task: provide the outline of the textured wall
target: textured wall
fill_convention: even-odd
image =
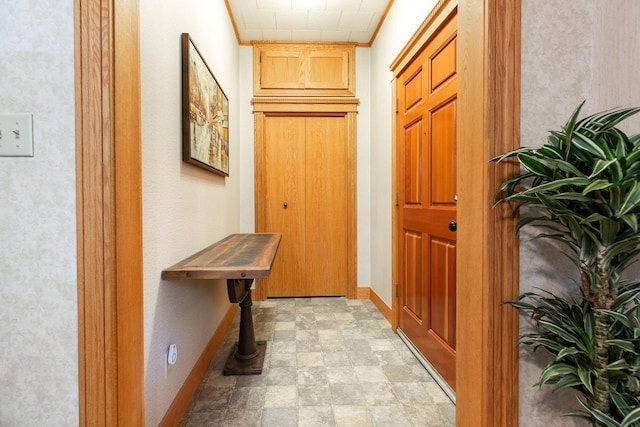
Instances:
[[[523,0],[522,27],[522,60],[521,145],[526,146],[539,146],[545,142],[548,130],[559,129],[579,102],[586,100],[583,114],[617,106],[640,106],[640,88],[637,83],[637,70],[640,63],[640,53],[636,47],[640,34],[636,23],[640,17],[640,8],[637,2],[630,0],[584,0],[580,2],[568,2],[561,0]],[[520,354],[520,424],[524,426],[550,426],[589,425],[583,422],[559,417],[563,413],[578,407],[574,396],[567,392],[552,394],[548,386],[541,390],[533,386],[539,376],[541,368],[546,360],[544,354],[533,355],[530,350],[522,348]],[[575,293],[578,276],[574,266],[564,259],[550,243],[540,241],[530,242],[525,234],[522,239],[520,285],[523,292],[538,287],[566,294]],[[640,120],[635,119],[633,133],[638,133]],[[523,318],[521,323],[523,332],[529,326],[528,321]]]
[[[143,165],[144,313],[145,325],[145,399],[146,425],[155,426],[162,418],[229,307],[225,281],[161,281],[160,274],[163,269],[239,229],[239,104],[248,101],[239,99],[239,58],[238,47],[224,2],[199,0],[164,1],[160,8],[155,0],[141,0],[142,145]],[[181,161],[181,62],[180,35],[183,31],[189,33],[229,99],[230,113],[230,177],[224,178]],[[176,343],[178,348],[178,363],[165,371],[165,354],[170,343]]]
[[[640,53],[638,46],[640,39],[640,4],[635,0],[596,0],[595,5],[594,50],[592,62],[593,66],[593,95],[594,107],[598,110],[621,106],[640,106],[640,84],[638,84],[638,71],[640,67]],[[640,115],[625,122],[625,130],[631,133],[640,133]]]
[[[521,109],[521,146],[540,146],[545,142],[549,130],[558,129],[581,101],[590,98],[591,72],[591,62],[593,47],[592,33],[594,18],[593,1],[569,2],[562,0],[522,0],[522,86]],[[533,354],[529,348],[520,347],[520,425],[525,426],[554,426],[585,425],[577,420],[558,417],[563,413],[577,408],[575,397],[569,392],[551,393],[549,386],[542,389],[535,387],[542,365],[547,361],[542,351]],[[524,233],[521,240],[520,269],[520,287],[522,292],[543,288],[566,294],[574,292],[577,275],[572,266],[547,242],[539,241],[531,242]],[[525,331],[529,324],[528,319],[521,318],[521,331]]]
[[[0,1],[2,22],[0,32],[0,113],[33,113],[35,157],[0,158],[0,300],[2,304],[0,313],[0,426],[50,426],[77,425],[78,419],[76,231],[75,208],[75,171],[73,46],[73,1],[53,2],[43,0]]]

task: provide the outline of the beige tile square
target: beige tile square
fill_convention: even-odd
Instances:
[[[317,331],[318,335],[318,339],[321,341],[326,341],[341,340],[342,338],[342,333],[338,330],[332,329],[328,329],[330,330],[319,330]]]
[[[356,375],[361,384],[370,383],[388,383],[388,380],[380,366],[355,366],[354,368]]]
[[[297,392],[297,386],[293,385],[276,385],[272,386],[267,386],[264,403],[264,408],[296,408],[298,403]]]
[[[353,368],[348,366],[341,366],[339,367],[332,368],[327,371],[327,379],[329,384],[355,384],[360,383]]]
[[[333,406],[334,418],[338,427],[366,427],[373,426],[372,420],[366,406],[360,406],[346,405],[344,406]]]
[[[291,330],[295,330],[295,321],[277,321],[275,324],[275,330],[278,331]]]
[[[313,367],[324,366],[324,363],[321,352],[308,352],[306,353],[297,353],[297,365],[299,368],[306,367]]]

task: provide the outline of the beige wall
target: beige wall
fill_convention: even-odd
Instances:
[[[371,287],[385,302],[390,308],[392,304],[391,291],[392,287],[391,260],[392,248],[391,243],[391,215],[392,209],[391,170],[391,119],[392,115],[391,82],[393,76],[389,67],[400,51],[427,16],[437,2],[436,0],[395,0],[371,48],[371,85],[370,150],[371,174],[370,189],[371,223],[369,231],[371,236]]]
[[[0,361],[0,426],[15,426],[76,425],[78,421],[78,379],[75,181],[74,76],[73,1],[55,2],[43,0],[0,1],[2,22],[0,32],[0,113],[33,113],[34,157],[0,157]]]
[[[239,97],[238,45],[223,1],[186,0],[162,2],[161,7],[155,0],[140,0],[142,108],[143,223],[144,265],[145,393],[146,425],[155,426],[160,421],[230,306],[224,281],[162,281],[160,275],[162,270],[239,229],[239,107],[242,101]],[[181,62],[180,35],[183,31],[189,33],[230,101],[230,175],[227,179],[181,161]],[[178,363],[165,370],[166,350],[171,343],[178,344]]]
[[[637,24],[640,14],[640,6],[635,0],[585,0],[578,2],[569,2],[562,0],[522,0],[522,60],[521,145],[526,146],[540,146],[546,141],[547,131],[560,128],[580,102],[585,101],[584,114],[618,106],[640,106],[640,86],[637,81],[637,71],[640,64],[640,51],[636,48],[640,36]],[[588,425],[583,422],[559,417],[562,413],[578,408],[575,398],[570,392],[551,393],[548,386],[542,389],[533,386],[537,380],[545,358],[542,352],[533,356],[529,348],[520,351],[520,425],[525,426],[553,426]],[[563,293],[577,292],[574,282],[578,279],[574,266],[563,258],[549,242],[530,242],[524,234],[521,245],[521,270],[520,285],[523,292],[539,287]],[[640,120],[634,119],[633,133],[640,132]],[[522,317],[523,332],[530,323]]]

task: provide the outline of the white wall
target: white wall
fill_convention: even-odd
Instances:
[[[371,65],[369,48],[356,48],[356,96],[359,100],[356,129],[357,141],[357,196],[357,286],[367,287],[371,286],[371,209],[370,196],[372,191],[371,184],[371,106],[372,102],[371,89]]]
[[[392,176],[391,161],[392,150],[391,119],[392,115],[391,84],[393,76],[389,69],[392,62],[429,13],[436,3],[436,0],[395,0],[371,48],[371,115],[370,120],[371,168],[370,200],[371,222],[370,232],[371,238],[371,287],[385,302],[390,308],[392,304],[392,265],[391,260],[392,250],[391,231],[392,195],[391,180]]]
[[[199,0],[164,1],[160,8],[155,0],[140,0],[142,108],[144,291],[145,367],[145,403],[146,425],[157,426],[230,306],[224,281],[164,281],[160,279],[161,271],[188,256],[239,229],[240,135],[240,106],[244,101],[240,98],[238,46],[224,2]],[[230,133],[230,175],[227,179],[181,161],[181,59],[180,38],[181,32],[188,32],[229,99]],[[165,371],[165,351],[172,342],[178,346],[178,363]]]
[[[74,75],[73,2],[52,2],[43,0],[0,1],[3,19],[0,30],[0,113],[33,113],[34,157],[0,157],[0,282],[0,349],[0,426],[39,426],[78,425],[77,310],[75,183]]]

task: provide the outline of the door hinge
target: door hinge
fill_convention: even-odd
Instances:
[[[395,195],[395,206],[399,206],[399,194],[396,190]]]
[[[396,297],[399,297],[399,284],[396,284],[395,287],[395,293]]]
[[[399,111],[399,103],[398,98],[396,98],[395,107],[395,113],[397,114]]]

